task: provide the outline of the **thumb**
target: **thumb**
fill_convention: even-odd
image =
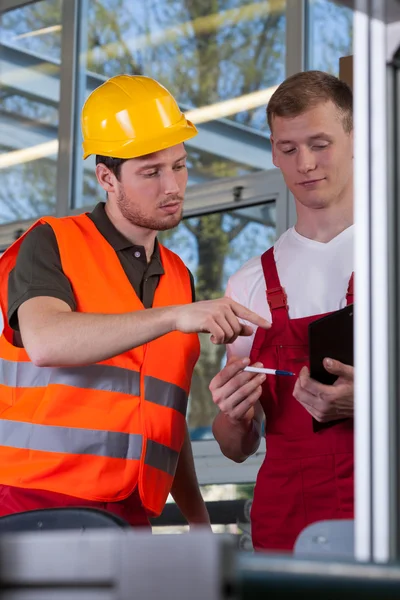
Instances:
[[[329,372],[335,375],[349,379],[354,380],[354,367],[344,364],[339,361],[329,358],[325,358],[323,362],[325,369]]]
[[[241,330],[239,334],[241,336],[251,336],[254,332],[254,330],[251,326],[243,324]]]
[[[299,374],[299,378],[301,386],[303,387],[306,383],[310,376],[310,374],[309,370],[305,365],[301,370]]]

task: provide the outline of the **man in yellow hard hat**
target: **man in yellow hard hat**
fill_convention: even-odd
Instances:
[[[107,202],[98,204],[91,213],[61,218],[43,217],[0,258],[0,301],[5,325],[0,341],[0,382],[2,389],[0,405],[0,516],[31,509],[67,506],[88,506],[106,509],[125,518],[133,526],[148,525],[148,517],[160,514],[170,491],[189,524],[209,524],[209,518],[198,487],[185,417],[192,372],[199,354],[198,332],[210,332],[213,343],[229,343],[241,335],[250,335],[253,328],[238,321],[241,317],[257,326],[268,327],[270,323],[228,298],[193,303],[193,279],[180,258],[157,242],[157,231],[173,228],[181,221],[187,177],[185,142],[197,134],[195,126],[185,118],[171,94],[157,82],[147,77],[122,75],[109,79],[89,96],[82,110],[83,156],[96,155],[96,178],[107,194]]]

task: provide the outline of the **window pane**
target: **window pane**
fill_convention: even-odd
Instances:
[[[159,237],[160,241],[180,256],[192,273],[195,280],[197,301],[223,297],[228,278],[252,257],[260,254],[273,244],[275,239],[275,203],[265,203],[222,212],[184,219],[176,229],[161,233]],[[192,439],[206,439],[212,437],[210,427],[217,410],[211,399],[208,386],[211,380],[220,369],[225,359],[225,350],[223,345],[215,345],[210,342],[209,335],[200,334],[201,355],[195,369],[189,402],[188,421]]]
[[[309,0],[308,5],[308,31],[309,33],[307,41],[308,45],[308,68],[329,72],[337,76],[339,75],[339,58],[345,56],[352,55],[353,33],[353,12],[349,7],[341,6],[330,0]]]
[[[273,167],[268,137],[265,110],[269,97],[275,86],[284,79],[285,49],[285,16],[286,0],[219,0],[218,5],[198,0],[88,0],[86,70],[86,95],[107,78],[120,73],[142,74],[156,78],[172,92],[188,116],[199,128],[199,135],[186,143],[189,159],[189,186],[229,176],[236,176]],[[104,197],[94,179],[94,160],[92,156],[84,164],[83,189],[77,189],[76,197],[78,205],[89,206]],[[83,167],[79,156],[78,169]]]
[[[212,524],[212,531],[217,534],[234,534],[237,546],[240,550],[253,551],[250,527],[250,513],[254,490],[254,483],[247,484],[221,484],[209,485],[200,487],[203,498],[207,504]],[[183,520],[178,508],[170,506],[175,503],[170,495],[166,507],[161,517],[152,520],[152,528],[153,534],[186,533],[190,528],[185,524],[170,524],[179,522]]]
[[[0,132],[0,223],[33,218],[54,212],[56,188],[56,162],[58,150],[57,130],[58,126],[59,79],[61,45],[61,0],[46,0],[7,12],[0,17]]]

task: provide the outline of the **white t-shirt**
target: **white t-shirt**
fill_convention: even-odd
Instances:
[[[342,308],[346,305],[346,295],[349,281],[353,268],[353,247],[354,225],[346,229],[328,243],[323,243],[303,237],[293,227],[287,230],[277,241],[274,246],[274,255],[281,284],[286,292],[290,318],[299,318],[326,313]],[[266,285],[261,263],[261,257],[259,256],[250,260],[229,279],[225,295],[271,321],[271,313],[266,298]],[[228,356],[249,356],[254,336],[248,337],[240,336],[234,343],[227,346]]]

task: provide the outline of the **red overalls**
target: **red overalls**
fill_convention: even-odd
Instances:
[[[298,535],[309,523],[328,519],[353,518],[353,419],[346,419],[314,432],[312,417],[293,396],[293,388],[301,368],[308,363],[308,324],[323,315],[294,319],[289,318],[285,292],[281,286],[275,263],[273,247],[261,257],[267,289],[267,299],[272,313],[272,325],[269,330],[257,329],[250,357],[252,362],[261,361],[265,367],[293,371],[296,377],[268,375],[264,383],[261,401],[266,417],[266,429],[267,451],[265,459],[258,474],[251,513],[253,545],[255,549],[291,550]],[[353,274],[347,292],[347,304],[353,303]]]

